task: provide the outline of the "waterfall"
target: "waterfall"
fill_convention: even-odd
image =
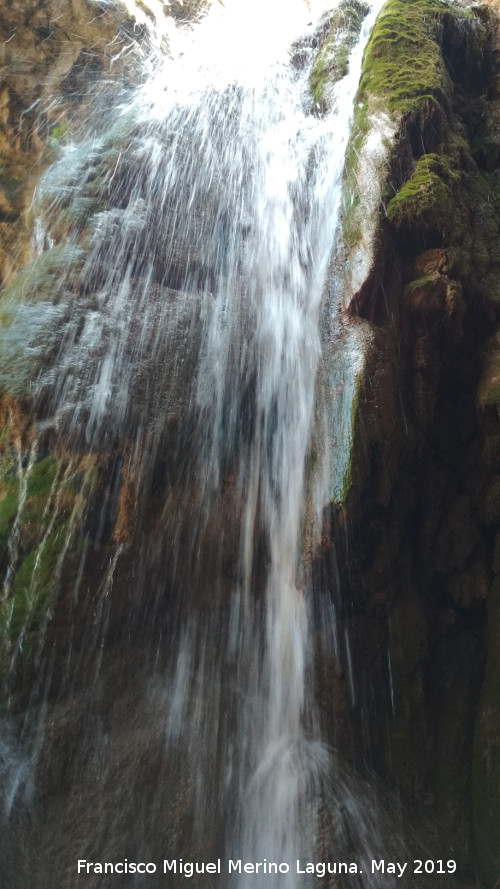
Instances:
[[[248,873],[227,869],[227,861],[281,863],[281,873],[266,873],[265,886],[299,889],[315,885],[316,875],[297,869],[296,862],[356,861],[359,871],[379,843],[377,829],[350,788],[321,732],[315,700],[314,598],[307,554],[318,543],[330,487],[327,454],[312,459],[317,377],[321,358],[320,317],[328,303],[328,270],[338,228],[343,166],[363,50],[375,12],[369,13],[326,117],[313,114],[306,84],[314,51],[303,68],[291,65],[289,48],[298,23],[279,18],[280,40],[257,42],[267,26],[254,7],[247,18],[236,12],[240,34],[233,34],[235,5],[209,15],[193,36],[180,37],[176,57],[154,65],[124,106],[95,110],[86,135],[68,146],[42,179],[34,203],[37,220],[33,261],[11,293],[0,382],[14,393],[27,373],[35,420],[31,441],[19,444],[18,494],[3,593],[8,604],[19,566],[19,534],[42,461],[55,460],[25,594],[35,603],[42,570],[51,573],[52,599],[37,622],[36,669],[22,720],[12,702],[20,691],[12,679],[10,725],[0,740],[0,768],[13,849],[30,848],[42,863],[38,886],[47,886],[52,866],[62,887],[76,885],[76,861],[124,861],[170,861],[161,885],[178,885],[180,861],[223,861],[223,876],[213,885],[209,873],[193,878],[194,885],[250,886]],[[107,884],[90,869],[80,885],[156,885],[130,874]],[[13,676],[29,633],[25,621],[9,656]],[[26,368],[15,365],[18,342],[28,343]],[[352,877],[352,885],[376,885],[381,876]],[[51,821],[60,835],[49,841],[43,824]],[[244,31],[258,21],[253,41]],[[43,569],[55,540],[57,554]]]

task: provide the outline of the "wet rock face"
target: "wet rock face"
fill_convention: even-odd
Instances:
[[[61,4],[55,0],[45,2],[15,2],[4,5],[0,13],[0,63],[2,70],[0,85],[0,282],[8,281],[16,268],[27,260],[31,228],[29,209],[34,189],[43,169],[50,161],[59,142],[65,138],[67,131],[104,77],[126,84],[134,77],[133,46],[146,35],[120,2],[106,3],[95,0],[73,0]]]
[[[114,639],[130,632],[158,637],[187,609],[226,608],[234,575],[244,507],[235,474],[235,444],[254,434],[241,418],[250,412],[223,410],[224,455],[220,490],[207,510],[201,483],[195,479],[189,459],[202,461],[206,407],[195,372],[200,355],[201,316],[213,310],[210,270],[225,260],[221,247],[235,232],[232,195],[221,186],[221,174],[214,174],[209,183],[197,180],[190,143],[196,141],[196,122],[180,109],[176,127],[148,129],[136,107],[135,113],[108,113],[88,139],[68,148],[39,180],[35,212],[44,220],[39,253],[3,288],[0,330],[1,464],[6,476],[0,482],[0,569],[9,576],[0,601],[0,680],[12,711],[22,710],[32,682],[38,635],[53,649],[54,672],[38,679],[58,694],[72,626],[79,627],[69,674],[77,686],[91,667],[84,645],[95,655],[93,616],[119,554],[121,563],[105,596],[110,607],[103,624]],[[220,112],[223,122],[204,142],[208,165],[216,171],[231,145],[227,134],[238,104],[237,90],[230,87]],[[256,587],[261,590],[268,553],[258,530],[254,571]],[[181,173],[182,193],[174,193],[166,178],[165,161],[173,154],[172,168]],[[233,322],[244,337],[250,328],[244,307]],[[251,367],[242,400],[254,398],[255,369]],[[200,558],[207,568],[192,581],[186,569]],[[240,343],[235,341],[227,363],[240,361]],[[42,516],[49,519],[50,533],[35,533]],[[74,100],[74,69],[67,101]],[[51,594],[48,582],[53,572],[58,578]],[[165,548],[165,536],[176,541],[175,547]],[[22,638],[23,656],[14,654]],[[35,576],[42,565],[41,583]]]
[[[112,527],[117,511],[116,496],[109,492],[101,474],[110,462],[107,454],[98,466],[84,445],[70,453],[59,447],[52,433],[39,435],[33,428],[33,393],[27,377],[35,367],[48,369],[60,345],[78,317],[81,323],[91,307],[78,286],[76,270],[81,270],[82,249],[51,251],[47,264],[33,275],[33,266],[27,264],[33,222],[31,210],[34,189],[47,165],[53,161],[70,125],[74,128],[105,79],[120,94],[136,76],[134,49],[145,34],[121,3],[74,0],[62,3],[16,2],[5,4],[0,13],[0,61],[2,69],[0,88],[0,282],[2,289],[2,349],[3,369],[0,402],[1,441],[0,450],[0,566],[4,580],[0,608],[0,673],[13,655],[12,642],[23,638],[17,673],[10,690],[22,694],[33,680],[32,665],[28,667],[36,635],[45,624],[48,603],[53,594],[50,576],[55,571],[61,595],[60,620],[69,622],[74,604],[65,595],[77,577],[82,538],[93,539],[99,547],[112,536]],[[5,288],[19,266],[25,266],[24,276],[18,279],[21,289],[30,279],[26,301],[7,294]],[[65,268],[68,273],[60,301],[54,299],[54,281]],[[60,574],[56,566],[70,549],[73,553]],[[49,517],[48,536],[41,533],[41,516]],[[88,495],[90,508],[82,511],[83,501]],[[39,414],[47,413],[41,395]],[[37,581],[35,568],[42,568]],[[95,499],[90,490],[100,491]]]
[[[348,72],[348,58],[358,36],[363,19],[369,11],[369,6],[359,0],[346,0],[338,5],[333,12],[325,13],[314,33],[306,43],[296,48],[295,64],[299,66],[302,58],[306,57],[308,48],[314,49],[319,46],[319,51],[316,52],[309,79],[309,85],[312,96],[314,113],[323,113],[331,107],[333,86]]]
[[[17,644],[16,666],[3,693],[24,696],[34,679],[32,658],[38,633],[44,628],[55,586],[61,593],[58,621],[69,628],[75,604],[67,594],[76,580],[83,538],[102,548],[111,535],[117,505],[101,474],[110,462],[107,456],[96,462],[85,445],[71,453],[59,447],[52,433],[40,435],[33,428],[33,391],[28,380],[30,371],[48,369],[77,317],[81,322],[91,307],[77,286],[76,270],[81,270],[82,249],[55,249],[33,276],[33,265],[27,264],[33,223],[31,209],[33,193],[43,171],[52,162],[70,126],[75,127],[104,79],[125,90],[135,75],[134,48],[145,35],[122,4],[77,0],[64,3],[8,3],[0,13],[0,56],[2,79],[0,86],[0,281],[2,285],[2,394],[0,398],[2,479],[0,483],[0,566],[4,580],[0,608],[0,672],[3,676]],[[26,267],[18,282],[21,288],[27,284],[27,300],[5,290],[20,265]],[[60,300],[54,300],[54,281],[64,269],[68,272]],[[49,519],[48,534],[42,533],[42,515]],[[40,416],[48,408],[40,403]],[[89,509],[81,508],[88,497]]]
[[[345,323],[364,324],[369,331],[355,402],[349,490],[333,512],[341,589],[348,591],[342,611],[357,643],[354,656],[361,692],[354,712],[367,743],[363,754],[374,768],[393,777],[413,810],[438,819],[440,848],[457,860],[464,880],[478,878],[491,889],[500,874],[498,681],[497,592],[499,518],[499,349],[498,344],[499,144],[497,123],[500,105],[498,84],[500,23],[493,3],[467,10],[454,4],[389,0],[382,10],[367,47],[347,164],[344,220],[345,254]],[[372,202],[357,185],[370,162],[370,151],[384,114],[396,131],[385,145],[385,162],[378,167]],[[363,276],[355,271],[363,253]],[[325,560],[321,569],[335,582]]]

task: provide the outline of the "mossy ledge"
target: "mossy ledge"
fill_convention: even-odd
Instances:
[[[346,157],[344,194],[343,232],[345,244],[351,249],[366,238],[366,199],[360,196],[360,182],[364,178],[362,166],[371,160],[362,157],[368,133],[373,134],[377,121],[388,119],[402,132],[406,131],[412,142],[410,156],[405,158],[399,153],[399,171],[391,170],[392,185],[383,185],[380,197],[386,203],[392,198],[402,182],[413,173],[411,154],[441,155],[453,103],[453,87],[442,50],[443,35],[447,29],[461,30],[483,46],[486,40],[486,29],[470,10],[448,0],[387,0],[377,18],[364,53],[361,77],[356,99],[351,134]],[[380,138],[385,153],[386,177],[391,164],[391,151],[386,124]],[[430,173],[440,178],[445,171],[447,179],[454,178],[452,169],[436,168],[441,163],[433,157]],[[438,179],[431,177],[424,190],[432,192],[439,188]],[[415,172],[420,181],[424,175],[423,162]],[[392,204],[392,211],[396,214],[396,205]]]
[[[328,108],[328,95],[332,88],[341,78],[347,74],[349,54],[353,47],[362,25],[363,18],[368,14],[369,6],[359,0],[343,0],[331,16],[329,29],[322,45],[316,56],[309,78],[309,84],[314,108],[323,114]]]
[[[396,228],[411,224],[415,217],[425,217],[428,228],[435,227],[441,231],[446,230],[452,211],[452,199],[450,195],[451,188],[460,181],[460,172],[453,168],[448,158],[442,157],[435,153],[423,154],[416,162],[413,173],[387,205],[387,218]]]
[[[444,17],[450,16],[463,20],[471,20],[471,12],[458,4],[442,0],[388,0],[379,14],[366,47],[357,101],[362,103],[370,96],[379,98],[391,113],[406,114],[439,105],[449,108],[448,73],[440,48]]]

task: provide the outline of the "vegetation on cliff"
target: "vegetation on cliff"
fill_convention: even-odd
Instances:
[[[378,17],[366,47],[357,101],[363,104],[370,96],[381,100],[392,113],[405,114],[423,109],[426,114],[433,105],[449,108],[449,77],[440,47],[440,38],[445,17],[453,16],[454,20],[470,19],[472,14],[458,4],[441,0],[387,0]]]
[[[435,153],[421,155],[415,163],[413,173],[387,205],[386,211],[388,220],[398,229],[405,224],[410,225],[417,218],[422,218],[427,229],[437,228],[444,233],[449,225],[453,202],[450,192],[454,184],[460,181],[460,173],[452,167],[448,159]]]
[[[347,73],[349,54],[354,45],[360,30],[363,18],[368,14],[369,6],[361,0],[343,0],[330,16],[329,29],[316,56],[309,78],[309,84],[315,109],[321,112],[326,112],[329,103],[328,98],[333,86]]]
[[[371,331],[351,423],[353,436],[352,456],[343,503],[336,506],[342,581],[355,597],[354,611],[386,628],[390,676],[375,640],[370,658],[379,665],[381,687],[390,681],[391,701],[381,694],[375,708],[367,691],[365,705],[374,720],[386,707],[389,741],[373,728],[372,747],[376,768],[384,761],[408,799],[421,806],[431,793],[440,828],[439,842],[454,852],[463,879],[477,879],[492,889],[500,873],[498,818],[499,737],[497,632],[500,510],[498,492],[499,391],[499,286],[500,201],[498,188],[499,20],[491,8],[430,0],[388,0],[378,17],[366,48],[346,166],[343,206],[344,260],[348,312],[361,318]],[[351,274],[362,254],[364,278]]]

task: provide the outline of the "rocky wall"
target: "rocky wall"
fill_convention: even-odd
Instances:
[[[0,18],[0,283],[8,282],[17,267],[28,259],[32,224],[30,209],[34,189],[42,172],[56,154],[59,143],[66,138],[70,127],[75,124],[81,111],[105,76],[124,86],[134,77],[134,48],[145,35],[121,3],[104,3],[97,0],[72,0],[68,2],[25,2],[3,4]]]
[[[157,0],[63,0],[12,0],[0,9],[0,286],[9,282],[16,269],[27,261],[32,230],[31,202],[36,185],[45,168],[56,158],[60,145],[76,132],[84,119],[88,130],[89,108],[97,94],[108,93],[106,101],[116,104],[141,77],[138,60],[158,42],[168,52],[167,19],[188,22],[202,14],[208,7],[208,0],[188,0],[184,2]]]
[[[358,377],[351,415],[351,455],[344,490],[331,509],[342,595],[342,619],[351,627],[358,698],[349,709],[363,743],[352,745],[356,765],[389,777],[406,810],[437,826],[438,850],[458,861],[461,878],[494,889],[500,875],[500,677],[498,657],[499,411],[498,363],[500,196],[498,187],[500,167],[499,18],[491,5],[466,5],[429,0],[388,0],[379,16],[365,53],[345,174],[344,251],[337,263],[344,282],[338,324],[358,332],[364,366]],[[331,588],[335,582],[330,553],[316,566]]]

